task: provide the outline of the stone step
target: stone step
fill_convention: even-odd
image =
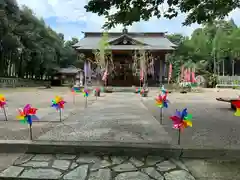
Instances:
[[[167,158],[171,157],[176,158],[192,158],[215,159],[226,159],[230,160],[235,159],[240,159],[240,149],[226,149],[206,148],[198,149],[200,148],[195,148],[176,146],[168,144],[152,143],[148,143],[116,142],[71,142],[39,141],[28,141],[14,140],[10,141],[0,140],[0,153],[38,153],[51,154],[55,153],[64,154],[89,153],[101,153],[114,155],[119,156],[119,155],[124,156],[136,156],[157,155],[161,154],[161,156]]]
[[[195,179],[181,160],[164,158],[159,156],[116,156],[100,154],[82,154],[78,155],[60,154],[23,154],[17,158],[13,164],[0,172],[0,179],[34,179],[38,180],[41,179],[54,180],[58,179],[69,180],[154,180],[174,180],[177,175],[178,180],[195,180]]]

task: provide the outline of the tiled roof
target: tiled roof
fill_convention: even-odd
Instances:
[[[166,46],[168,47],[164,46],[145,46],[129,45],[113,45],[108,47],[109,50],[142,50],[140,49],[145,50],[174,50],[174,48],[172,47]],[[92,46],[82,46],[75,48],[78,50],[85,50],[98,49],[98,46],[96,45]]]
[[[173,50],[176,45],[171,42],[167,37],[165,37],[163,33],[144,33],[146,34],[138,33],[128,33],[126,36],[131,38],[136,41],[141,42],[147,46],[127,45],[111,45],[109,49],[116,50],[116,49],[123,50],[143,48],[147,50]],[[85,37],[78,42],[78,43],[73,46],[74,47],[79,50],[83,49],[87,50],[94,49],[98,49],[100,40],[101,40],[102,33],[85,33]],[[112,42],[124,36],[122,33],[109,33],[108,36],[108,42]]]
[[[79,71],[83,71],[82,70],[73,66],[69,66],[68,68],[61,68],[57,69],[58,73],[67,74],[75,74],[79,72]]]

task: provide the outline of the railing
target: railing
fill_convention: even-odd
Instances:
[[[216,88],[221,87],[240,87],[240,76],[219,76],[218,78],[218,82],[216,86]]]
[[[232,84],[237,83],[235,84],[240,84],[240,76],[219,76],[218,79],[218,83],[221,84]]]
[[[19,87],[33,87],[42,86],[46,86],[50,84],[50,81],[40,80],[23,79],[19,78],[1,78],[0,76],[0,88],[9,87],[14,87],[12,88]]]

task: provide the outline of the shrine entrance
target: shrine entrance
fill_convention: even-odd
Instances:
[[[129,86],[136,85],[135,80],[136,82],[137,77],[135,77],[133,73],[132,66],[133,62],[132,55],[131,51],[126,52],[122,52],[118,51],[117,52],[113,52],[113,59],[114,69],[112,73],[112,75],[108,82],[108,85],[113,86]]]

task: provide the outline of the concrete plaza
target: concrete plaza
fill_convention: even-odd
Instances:
[[[219,102],[215,99],[218,97],[230,97],[235,98],[240,95],[240,90],[222,89],[218,92],[213,89],[204,89],[204,92],[198,93],[186,93],[188,94],[173,93],[169,94],[168,98],[170,102],[168,109],[164,109],[164,114],[163,127],[164,129],[172,139],[174,141],[171,143],[177,143],[177,131],[172,129],[172,121],[168,118],[173,115],[176,109],[181,110],[184,108],[188,108],[189,113],[193,114],[193,127],[185,129],[182,134],[181,143],[181,147],[199,149],[210,148],[219,149],[240,149],[240,133],[239,129],[240,125],[240,117],[234,116],[234,111],[230,107],[230,103]],[[154,101],[157,91],[152,91],[149,95],[149,97],[143,99],[143,103],[149,110],[156,119],[160,120],[160,113],[159,109],[155,106]]]

